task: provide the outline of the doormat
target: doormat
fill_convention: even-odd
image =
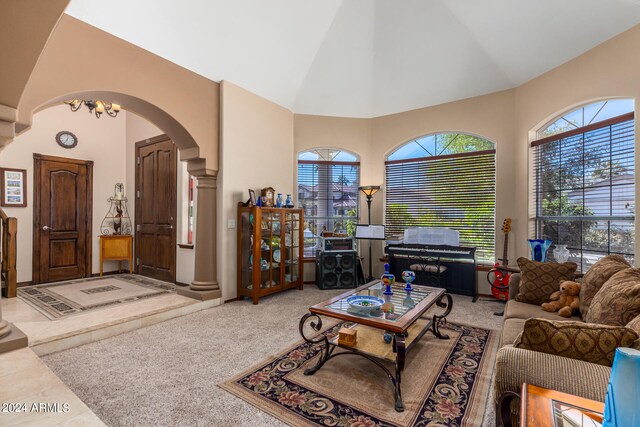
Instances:
[[[18,287],[17,296],[52,320],[124,303],[133,302],[168,293],[175,293],[176,286],[173,284],[133,274],[123,274],[81,279],[28,286]]]
[[[488,398],[497,343],[495,332],[481,328],[451,323],[440,329],[450,336],[450,340],[440,340],[427,333],[409,353],[402,378],[402,389],[405,411],[401,413],[394,410],[394,388],[385,373],[363,357],[351,355],[331,359],[312,376],[304,376],[304,370],[315,365],[322,345],[302,341],[277,355],[268,359],[224,383],[220,387],[286,423],[295,426],[364,426],[369,427],[386,426],[480,426],[482,422]],[[342,325],[337,325],[322,333],[334,336]],[[387,367],[393,371],[393,364]]]

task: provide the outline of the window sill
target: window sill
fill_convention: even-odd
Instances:
[[[182,249],[193,249],[194,247],[194,245],[192,244],[184,244],[180,243],[182,244],[178,244],[178,247]]]

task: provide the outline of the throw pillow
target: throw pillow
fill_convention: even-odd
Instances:
[[[580,307],[579,307],[581,318],[585,321],[588,310],[593,298],[607,280],[614,274],[624,269],[632,267],[622,255],[609,255],[602,258],[592,265],[585,274],[581,282],[580,301]]]
[[[530,260],[522,257],[517,260],[521,273],[521,279],[518,293],[515,297],[515,301],[539,305],[549,301],[549,298],[552,293],[558,291],[560,282],[565,280],[572,281],[574,280],[577,264],[573,262],[559,263],[546,263]]]
[[[628,268],[613,275],[601,288],[594,297],[588,310],[585,321],[589,323],[595,323],[616,326],[625,326],[637,316],[640,314],[640,269]]]
[[[626,327],[633,330],[640,336],[640,315],[634,319],[626,325]],[[631,347],[637,350],[640,350],[640,337]]]
[[[638,315],[627,324],[626,327],[631,329],[633,330],[640,335],[640,315]]]
[[[578,321],[557,321],[538,318],[526,319],[523,330],[514,343],[514,347],[536,351],[608,366],[612,365],[617,347],[630,347],[638,338],[638,334],[630,328],[589,324]]]

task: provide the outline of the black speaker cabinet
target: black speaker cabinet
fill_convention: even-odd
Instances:
[[[357,269],[358,261],[356,251],[345,251],[343,252],[318,252],[316,258],[316,283],[319,289],[347,289],[357,287],[358,281]]]

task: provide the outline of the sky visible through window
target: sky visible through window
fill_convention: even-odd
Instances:
[[[476,151],[490,150],[494,148],[494,143],[485,139],[466,134],[447,133],[445,134],[436,134],[424,136],[411,141],[403,145],[397,149],[388,156],[389,161],[421,158]]]
[[[612,99],[610,100],[605,100],[587,105],[574,110],[556,119],[543,128],[538,133],[538,137],[542,138],[593,124],[634,111],[634,99]]]

